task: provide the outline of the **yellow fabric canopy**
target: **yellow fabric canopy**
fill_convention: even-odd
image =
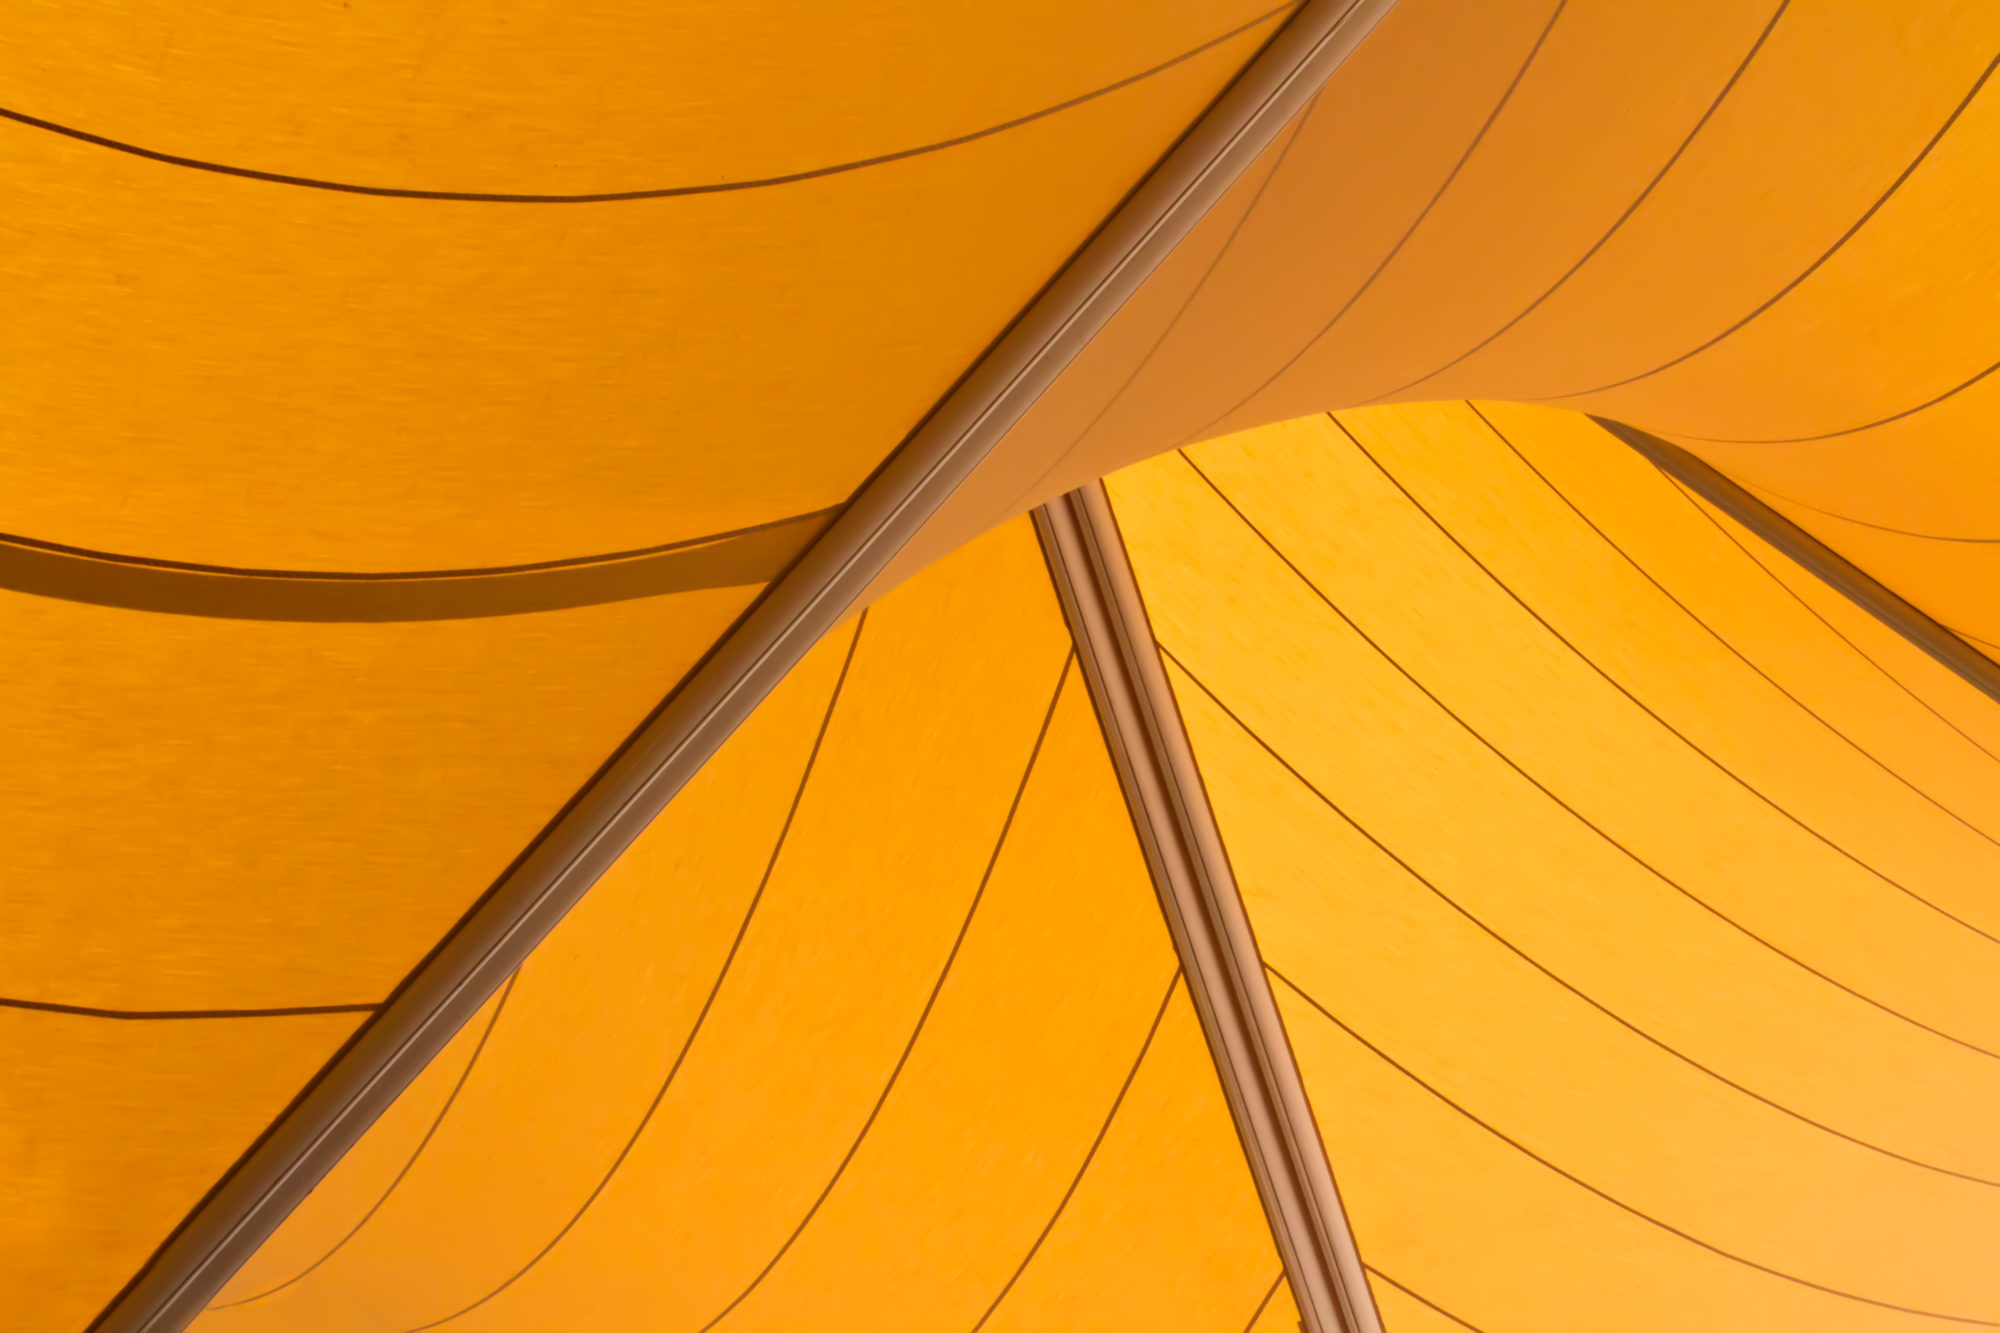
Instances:
[[[17,14],[0,94],[8,393],[0,410],[0,618],[9,726],[0,779],[0,1298],[25,1332],[642,1329],[1718,1330],[2000,1328],[2000,702],[1995,347],[2000,345],[2000,11],[1987,4],[1577,0],[775,5],[130,4],[98,12],[36,1]],[[507,934],[422,1058],[369,1055],[547,847],[598,838],[609,870],[551,934]],[[591,802],[700,690],[740,702],[662,798],[621,797],[629,848]],[[1032,510],[1105,479],[1108,549],[1141,601],[1093,606]],[[328,1091],[381,1078],[288,1189],[285,1222],[231,1212]],[[1734,499],[1667,475],[1626,443],[1642,431],[1712,467]],[[228,1250],[152,1311],[190,1236],[241,1221]],[[943,478],[942,431],[979,444],[924,508],[896,469]],[[1163,722],[1137,730],[1114,696],[1158,677]],[[1082,627],[1112,617],[1144,659],[1114,660]],[[1148,758],[1188,808],[1163,816]]]
[[[1543,409],[1462,406],[1367,410],[1248,433],[1118,474],[1111,491],[1364,1255],[1377,1277],[1477,1328],[1909,1328],[2000,1320],[2000,1283],[1985,1256],[2000,1233],[2000,994],[1991,960],[2000,943],[2000,773],[1991,703],[1852,633],[1759,565],[1744,538],[1587,422]]]
[[[768,7],[580,5],[470,15],[454,5],[32,8],[15,16],[1,127],[10,389],[0,419],[0,606],[8,655],[7,882],[0,982],[8,1061],[0,1285],[21,1328],[80,1328],[734,620],[1268,36],[1283,11],[1213,0],[1150,10],[1142,31],[1117,3],[948,14],[914,3],[804,15]],[[690,541],[803,518],[718,560]]]
[[[1981,4],[1708,3],[1638,7],[1581,0],[1403,0],[1025,421],[921,549],[925,556],[986,523],[1158,451],[1250,426],[1369,403],[1480,398],[1542,403],[1627,420],[1694,450],[1963,636],[2000,645],[1992,556],[2000,494],[1992,456],[1997,250],[2000,12]]]
[[[1031,529],[1022,519],[930,570],[819,645],[588,898],[196,1323],[201,1329],[857,1328],[1242,1328],[1281,1275]]]

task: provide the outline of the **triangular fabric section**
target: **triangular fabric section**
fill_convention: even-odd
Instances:
[[[374,1329],[990,1329],[1141,1327],[1211,1333],[1296,1326],[1280,1265],[1031,524],[1023,518],[970,545],[821,642],[195,1323],[205,1333]]]
[[[2000,1230],[2000,988],[1993,962],[2000,944],[2000,728],[1989,699],[1779,559],[1579,414],[1465,403],[1361,411],[1264,428],[1140,464],[1107,485],[1385,1324],[1394,1333],[1447,1328],[1904,1329],[1921,1316],[1979,1324],[2000,1314],[1985,1253]]]

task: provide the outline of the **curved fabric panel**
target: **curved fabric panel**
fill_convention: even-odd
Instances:
[[[24,1330],[79,1329],[111,1296],[756,593],[750,586],[528,616],[410,625],[322,626],[158,616],[3,593],[10,748],[0,800],[8,857],[0,947],[0,1018],[9,1032],[0,1132],[7,1156],[0,1262],[8,1290],[36,1293],[12,1315]]]
[[[38,1333],[81,1329],[360,1022],[355,1014],[132,1022],[0,1008],[0,1288],[6,1290],[9,1326]]]
[[[199,1198],[538,836],[1289,15],[1263,2],[1012,7],[992,14],[914,6],[677,9],[669,15],[615,3],[471,13],[446,5],[181,9],[127,5],[114,16],[36,4],[16,17],[16,47],[30,54],[0,96],[0,171],[16,204],[5,222],[7,319],[0,346],[17,391],[0,407],[0,676],[10,707],[0,830],[10,851],[0,899],[0,1016],[23,1037],[20,1084],[62,1080],[85,1104],[170,1086],[176,1107],[155,1134],[133,1110],[44,1124],[71,1094],[15,1105],[0,1120],[0,1141],[25,1154],[0,1261],[38,1271],[64,1253],[69,1271],[24,1327],[74,1328],[129,1279]],[[122,1173],[158,1184],[113,1221],[101,1186]],[[544,208],[526,196],[625,196]]]
[[[33,540],[151,559],[262,569],[368,571],[485,568],[652,548],[822,510],[845,500],[1271,34],[1286,11],[1258,0],[1188,0],[1134,23],[1120,2],[951,14],[918,4],[831,8],[814,16],[728,4],[666,14],[609,3],[465,16],[442,2],[375,11],[254,7],[189,24],[170,6],[108,16],[44,6],[15,31],[35,70],[10,86],[22,114],[165,153],[285,174],[450,190],[595,191],[740,181],[889,155],[878,165],[761,189],[564,207],[355,196],[149,160],[18,121],[0,124],[0,175],[12,188],[4,358],[18,387],[0,416],[0,530]]]
[[[1963,0],[1900,8],[1766,0],[1403,0],[883,577],[878,592],[1037,501],[1142,457],[1329,408],[1343,412],[1160,458],[1115,490],[1387,1318],[1398,1327],[1884,1327],[1998,1324],[2000,1028],[2000,723],[1990,705],[1559,406],[1631,422],[1696,451],[1972,643],[2000,654],[1992,435],[2000,10]],[[842,504],[1286,17],[1265,0],[947,9],[567,6],[558,13],[242,5],[197,21],[146,0],[110,18],[37,1],[14,25],[26,61],[0,102],[0,173],[12,190],[0,438],[0,606],[11,703],[0,1008],[27,1090],[0,1122],[13,1170],[1,1258],[41,1285],[28,1325],[63,1330],[101,1303],[800,549],[809,531],[776,526]],[[704,1324],[1270,1327],[1291,1312],[1030,542],[1018,524],[924,576],[826,646],[237,1281],[208,1323],[305,1328]]]
[[[528,616],[412,625],[314,626],[155,616],[0,593],[12,721],[1,803],[9,850],[8,929],[0,933],[1,998],[131,1010],[278,1008],[380,1002],[748,603],[756,588],[735,588]]]
[[[953,556],[821,643],[523,967],[486,1032],[477,1019],[237,1277],[197,1325],[202,1330],[660,1328],[1062,1329],[1130,1324],[1235,1333],[1282,1306],[1279,1265],[1030,525],[1024,519]]]
[[[1111,495],[1389,1328],[1915,1328],[2000,1324],[2000,1292],[1988,1258],[2000,1228],[2000,1069],[1993,884],[2000,855],[2000,761],[1988,749],[1993,709],[1962,683],[1861,640],[1759,564],[1771,559],[1584,418],[1543,409],[1457,404],[1364,411],[1265,428],[1148,463],[1110,478]]]
[[[1157,6],[1149,32],[1132,32],[1126,10],[1031,0],[1001,13],[946,13],[912,3],[799,11],[780,4],[686,5],[671,13],[595,0],[553,11],[520,7],[467,16],[435,4],[344,13],[273,4],[237,6],[191,32],[175,5],[139,0],[112,21],[37,2],[22,13],[23,43],[42,56],[13,79],[10,109],[171,155],[224,160],[246,169],[410,189],[567,194],[704,186],[789,175],[972,133],[1063,101],[1136,68],[1145,68],[1215,35],[1215,18],[1249,19],[1271,8],[1230,11],[1186,3]]]
[[[1601,0],[1402,0],[1306,110],[1012,434],[913,559],[1105,472],[1191,441],[1318,411],[1371,403],[1471,397],[1545,402],[1630,422],[1692,449],[1931,615],[1979,644],[2000,644],[1991,519],[2000,495],[1990,453],[2000,336],[1993,313],[2000,101],[2000,15],[1984,4],[1819,5],[1783,0],[1730,0],[1638,9]]]
[[[1990,657],[2000,653],[2000,621],[1991,610],[1991,589],[2000,583],[2000,541],[1990,536],[1959,538],[1951,530],[1889,529],[1876,518],[1894,521],[1901,516],[1883,513],[1871,502],[1834,512],[1760,485],[1752,493],[1892,587],[1923,590],[1925,610]],[[2000,486],[1986,476],[1986,459],[1967,457],[1963,466],[1932,471],[1922,479],[1931,495],[1950,496],[1969,505],[1966,513],[1992,514],[2000,504]],[[1877,442],[1878,456],[1841,478],[1839,462],[1828,463],[1822,469],[1851,486],[1854,495],[1871,495],[1903,488],[1916,478],[1904,473],[1899,450],[1894,443]],[[1924,443],[1946,443],[1962,455],[1983,454],[1990,427],[1983,423],[1958,426]],[[1737,475],[1756,476],[1761,469],[1737,465]],[[1968,530],[1977,533],[1984,529],[1973,523]],[[1801,488],[1811,495],[1822,487]]]
[[[339,1173],[329,1176],[299,1211],[297,1223],[259,1250],[258,1265],[246,1271],[264,1281],[260,1291],[276,1291],[304,1280],[341,1252],[368,1224],[424,1156],[468,1084],[483,1065],[492,1036],[514,987],[511,981],[459,1033],[379,1119],[372,1134],[352,1150]]]
[[[2000,720],[1983,698],[1922,650],[1785,557],[1761,546],[1751,534],[1697,498],[1696,502],[1801,608],[1850,645],[1872,674],[1887,676],[1921,705],[1986,753],[2000,754]]]

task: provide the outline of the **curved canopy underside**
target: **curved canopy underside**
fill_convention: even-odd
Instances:
[[[932,569],[820,644],[197,1322],[199,1330],[817,1328],[1243,1328],[1270,1298],[1281,1273],[1033,534],[1021,519]]]
[[[1474,1328],[1910,1329],[2000,1321],[2000,1286],[1984,1257],[2000,1233],[2000,993],[1993,964],[2000,942],[2000,724],[1991,702],[1800,577],[1583,418],[1544,409],[1466,404],[1354,411],[1251,432],[1141,465],[1110,479],[1115,506],[1361,1249],[1378,1285],[1424,1298]]]
[[[1923,1328],[2000,1324],[1996,941],[2000,941],[2000,715],[1991,701],[1604,432],[1593,413],[1678,443],[1970,644],[2000,658],[1998,376],[2000,13],[1988,4],[1400,0],[805,659],[201,1316],[201,1329],[869,1327],[1290,1329],[1300,1322],[1026,510],[1103,476],[1387,1328]],[[938,7],[259,5],[23,8],[0,96],[9,390],[0,419],[0,661],[10,718],[0,780],[0,1289],[29,1333],[82,1330],[804,553],[1294,13],[1252,0]]]
[[[18,1077],[5,1080],[7,1236],[0,1273],[24,1328],[77,1329],[95,1312],[718,639],[1277,27],[1272,6],[1209,0],[1177,6],[1059,5],[947,14],[919,4],[827,9],[573,5],[470,15],[451,5],[127,7],[116,13],[37,5],[15,16],[0,158],[15,203],[6,220],[9,392],[0,421],[0,608],[11,718],[4,790],[8,868],[0,946],[0,1020]]]
[[[1259,424],[1374,403],[1477,398],[1544,404],[1623,420],[1684,445],[1975,645],[2000,643],[1995,567],[2000,482],[1987,441],[1999,411],[1996,384],[2000,110],[2000,13],[1980,4],[1822,5],[1766,0],[1632,7],[1579,0],[1401,0],[1315,99],[1048,394],[905,560],[910,569],[996,519],[1160,451]]]

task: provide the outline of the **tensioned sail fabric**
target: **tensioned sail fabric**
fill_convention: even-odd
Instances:
[[[1977,646],[2000,644],[1993,515],[2000,503],[1993,451],[1999,272],[2000,12],[1985,4],[1845,5],[1739,0],[1639,7],[1586,0],[1403,0],[1001,447],[904,562],[912,568],[989,522],[1158,451],[1265,423],[1372,403],[1479,398],[1533,402],[1623,419],[1688,448]]]
[[[1506,404],[1440,404],[1326,416],[1181,450],[1110,479],[1117,517],[1387,1329],[1779,1327],[1884,1330],[2000,1322],[2000,1294],[1984,1256],[2000,1233],[2000,1034],[1991,953],[2000,946],[2000,714],[1984,698],[1578,415]],[[1166,947],[1087,701],[1070,677],[1053,711],[1009,680],[1062,673],[1064,638],[1022,523],[982,538],[826,642],[196,1325],[205,1328],[544,1327],[568,1314],[597,1325],[975,1328],[1001,1268],[972,1253],[970,1218],[999,1235],[1030,1178],[961,1195],[940,1142],[979,1159],[1005,1151],[995,1128],[1031,1124],[1019,1109],[1118,1072],[1081,1049],[1017,1048],[1138,1023],[1149,1000],[1102,974],[1121,929],[1162,970]],[[985,1017],[997,1025],[956,1040],[1011,1099],[903,1102],[845,1026],[835,984],[751,969],[757,939],[735,901],[798,878],[791,965],[909,990],[905,1011],[938,975],[884,970],[908,932],[929,928],[930,959],[953,922],[900,916],[945,882],[910,836],[943,850],[975,823],[938,818],[929,781],[983,782],[991,740],[1047,724],[1006,843],[1047,935],[995,939]],[[1261,1226],[1212,1085],[1205,1085],[1210,1169],[1236,1182],[1237,1221],[1184,1216],[1141,1245],[1119,1239],[1130,1214],[1096,1220],[1102,1268],[1167,1291],[1154,1261],[1179,1245],[1214,1262]],[[1019,1327],[1242,1327],[1228,1301],[1172,1303],[1172,1318],[1132,1296],[1087,1318],[1057,1301],[1033,1310],[1000,1302]],[[847,1102],[844,1124],[901,1104],[923,1130],[832,1133],[797,1183],[791,1118]],[[722,1066],[705,1120],[652,1079],[695,1055],[687,1010]],[[510,1100],[493,1056],[529,980],[557,1013],[541,1045],[521,1036]],[[754,807],[734,775],[791,715],[783,770]],[[727,812],[799,804],[779,860]],[[697,932],[643,913],[704,913],[708,955],[743,928],[741,964],[682,960]],[[765,1016],[730,1067],[723,996]],[[824,1161],[861,1144],[901,1194]],[[816,726],[826,810],[793,785]],[[878,713],[837,732],[821,706],[874,694]],[[677,988],[649,1003],[614,978],[616,960]],[[623,1148],[626,1199],[588,1194]],[[857,944],[844,917],[862,903],[889,916]],[[726,1236],[762,1225],[778,1242],[726,1255]],[[715,892],[711,857],[734,857],[737,898]],[[762,1283],[707,1275],[771,1265]],[[787,1196],[776,1220],[742,1200]]]
[[[1286,1329],[1279,1265],[1031,526],[1022,518],[947,559],[824,640],[194,1325],[207,1333],[451,1329],[1043,1329],[1130,1326],[1238,1332],[1260,1317]]]
[[[2000,1221],[2000,717],[1988,700],[1802,577],[1584,418],[1547,409],[1459,403],[1356,411],[1253,431],[1155,460],[1111,477],[1109,490],[1387,1327],[1894,1330],[2000,1323],[2000,1280],[1989,1262]]]
[[[2000,642],[1991,552],[2000,19],[1990,5],[1401,0],[702,779],[273,1239],[203,1321],[539,1326],[632,1315],[670,1289],[729,1319],[882,1321],[875,1294],[922,1295],[933,1324],[983,1310],[1026,1225],[1058,1217],[991,1319],[1289,1327],[1291,1310],[1198,1030],[1165,975],[1143,1004],[1066,949],[1123,921],[1129,965],[1173,969],[1078,692],[1045,695],[1039,781],[1059,788],[1018,923],[1069,921],[1063,949],[1012,952],[1058,972],[1039,991],[997,970],[896,1149],[826,1160],[871,1089],[906,1087],[894,1050],[965,875],[909,859],[973,857],[976,818],[914,816],[915,842],[869,831],[896,781],[971,801],[1005,770],[950,727],[990,728],[985,745],[1034,749],[1001,688],[1031,639],[1067,652],[1044,574],[969,595],[912,627],[904,667],[875,677],[800,907],[933,932],[883,965],[863,946],[796,957],[878,1021],[814,1039],[827,1015],[778,981],[743,1000],[733,1054],[689,1084],[659,1058],[724,973],[714,958],[745,867],[771,861],[785,755],[879,627],[1003,547],[1031,566],[1021,511],[1105,474],[1372,1282],[1389,1327],[1975,1327],[1993,1323],[1995,706],[1732,522],[1674,488],[1582,414],[1615,417],[1683,446],[1988,653]],[[0,411],[0,618],[9,719],[0,894],[0,1284],[22,1329],[82,1329],[799,553],[1216,96],[1290,12],[1224,1],[1007,7],[30,7],[0,82],[8,356]],[[1038,1047],[1056,1020],[1016,1033],[1024,1122],[980,1102],[982,1022],[1110,994],[1101,1050]],[[1140,1070],[1060,1216],[1044,1210],[1107,1081]],[[1025,1168],[992,1187],[951,1153],[1009,1142]],[[757,1101],[768,1058],[836,1111]],[[925,689],[958,694],[964,718],[899,733]],[[764,1279],[781,1213],[831,1190]],[[705,1076],[706,1116],[655,1132]],[[913,1236],[960,1248],[911,1278]],[[1114,1150],[1158,1097],[1158,1142]]]
[[[0,1281],[13,1327],[67,1331],[87,1323],[317,1071],[714,643],[1279,25],[1271,3],[1150,4],[1136,27],[1125,4],[829,7],[572,5],[469,11],[449,4],[27,6],[13,13],[0,100],[8,385],[0,427],[0,620],[6,679],[4,928],[0,928]]]

